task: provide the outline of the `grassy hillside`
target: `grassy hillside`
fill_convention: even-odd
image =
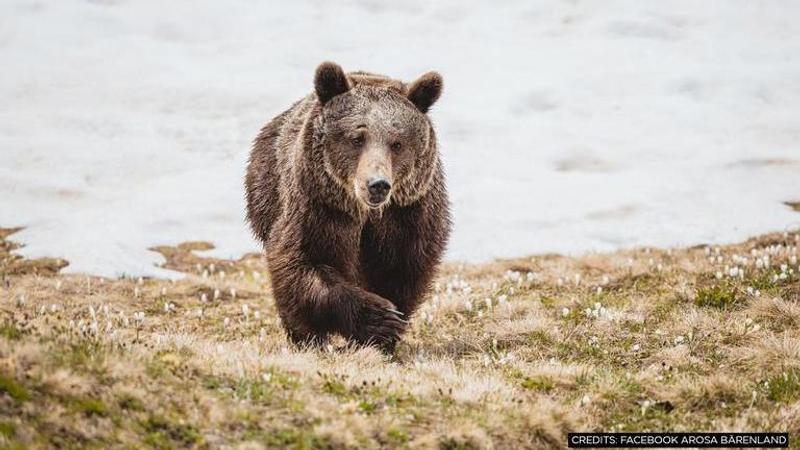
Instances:
[[[235,261],[204,258],[193,251],[210,247],[200,242],[155,249],[167,257],[165,266],[186,273],[183,281],[113,279],[57,274],[64,260],[25,260],[11,254],[10,230],[1,230],[0,249],[0,448],[74,447],[239,448],[287,447],[302,448],[548,448],[564,446],[570,430],[699,430],[790,431],[795,448],[800,430],[800,270],[797,259],[800,234],[770,234],[737,245],[666,250],[644,249],[572,258],[550,255],[478,265],[443,266],[434,293],[416,318],[392,360],[371,349],[348,348],[340,340],[322,351],[289,348],[277,320],[265,266],[256,254]]]

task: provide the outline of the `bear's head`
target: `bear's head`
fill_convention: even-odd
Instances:
[[[434,174],[439,170],[439,158],[432,126],[427,113],[442,92],[442,78],[438,73],[430,72],[423,75],[414,82],[407,84],[381,76],[360,72],[345,74],[341,67],[326,61],[317,68],[314,80],[316,99],[319,104],[319,131],[316,135],[314,146],[321,150],[327,175],[363,210],[379,209],[391,203],[403,206],[411,204],[427,192]]]

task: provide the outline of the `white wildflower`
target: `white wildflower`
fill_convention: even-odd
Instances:
[[[515,359],[513,353],[509,352],[504,355],[498,360],[498,364],[503,365],[505,365],[511,362]]]

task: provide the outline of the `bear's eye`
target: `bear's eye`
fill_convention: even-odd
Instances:
[[[391,144],[391,150],[396,153],[401,151],[402,149],[402,144],[399,142],[395,142]]]
[[[364,143],[365,139],[363,135],[360,135],[353,138],[352,139],[352,144],[356,147],[361,147]]]

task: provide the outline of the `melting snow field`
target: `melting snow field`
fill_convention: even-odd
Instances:
[[[61,256],[72,262],[67,271],[112,274],[170,275],[156,266],[162,259],[147,247],[196,239],[214,241],[217,255],[232,256],[258,249],[245,224],[242,180],[250,142],[264,123],[311,90],[313,70],[323,60],[337,61],[347,70],[369,70],[409,80],[433,68],[444,74],[445,94],[433,111],[446,166],[456,222],[448,257],[473,261],[543,252],[576,253],[642,245],[681,245],[735,241],[754,234],[800,226],[800,215],[783,204],[800,196],[800,1],[517,1],[481,3],[425,0],[328,2],[182,1],[178,2],[105,0],[48,2],[3,0],[0,9],[0,226],[26,226],[15,238],[27,245],[20,251],[29,256]]]

